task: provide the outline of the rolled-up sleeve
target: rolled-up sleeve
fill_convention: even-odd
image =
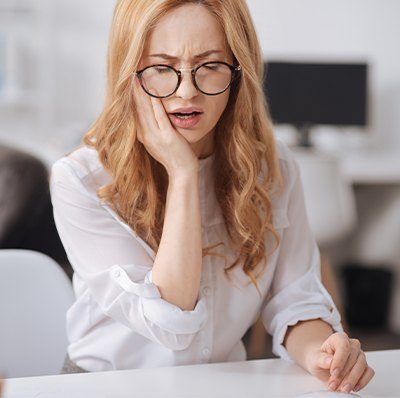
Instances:
[[[298,167],[293,157],[286,148],[287,161],[284,172],[287,192],[287,209],[288,225],[283,229],[280,243],[276,266],[268,298],[262,311],[262,320],[267,330],[273,337],[273,352],[281,358],[292,361],[283,343],[288,327],[296,324],[300,321],[316,319],[321,319],[330,324],[335,331],[343,331],[340,321],[340,315],[330,295],[321,283],[320,264],[320,254],[316,242],[311,233],[307,218],[303,192]]]
[[[50,183],[55,222],[61,239],[75,273],[86,285],[95,301],[106,315],[128,327],[135,332],[172,350],[183,350],[189,346],[197,332],[201,330],[207,319],[207,310],[203,301],[199,299],[193,311],[185,311],[163,299],[156,285],[152,282],[151,271],[154,260],[135,233],[124,228],[100,202],[97,198],[88,192],[80,176],[65,162],[61,160],[53,165]]]

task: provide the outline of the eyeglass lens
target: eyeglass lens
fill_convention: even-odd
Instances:
[[[197,86],[201,91],[207,94],[217,94],[225,90],[230,84],[232,76],[232,72],[229,66],[221,63],[207,63],[196,70],[195,79]],[[147,92],[153,95],[160,96],[167,96],[172,94],[177,88],[179,81],[178,75],[172,67],[159,65],[150,67],[144,70],[141,76],[142,83]]]

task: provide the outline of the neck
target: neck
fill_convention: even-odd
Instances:
[[[213,130],[209,133],[199,141],[192,144],[190,144],[192,149],[196,156],[200,159],[205,158],[211,155],[214,151],[214,130]]]

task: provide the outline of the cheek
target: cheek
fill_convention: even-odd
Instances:
[[[225,109],[227,105],[229,97],[229,93],[224,93],[220,96],[213,99],[215,100],[211,102],[209,106],[210,112],[210,120],[215,124],[217,123]]]

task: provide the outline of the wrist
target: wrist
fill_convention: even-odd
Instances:
[[[319,319],[315,319],[313,320],[301,321],[295,325],[289,327],[284,341],[284,345],[292,359],[298,364],[311,373],[314,368],[315,363],[315,359],[322,349],[322,346],[325,341],[332,333],[331,326]]]
[[[187,162],[182,162],[178,160],[169,164],[165,166],[169,179],[169,180],[174,179],[193,178],[194,175],[198,176],[199,168],[199,160],[194,157],[193,161]]]
[[[199,170],[196,169],[192,170],[185,170],[177,171],[170,173],[168,173],[169,185],[172,186],[185,186],[190,185],[194,183],[197,185],[198,181],[198,171]]]

